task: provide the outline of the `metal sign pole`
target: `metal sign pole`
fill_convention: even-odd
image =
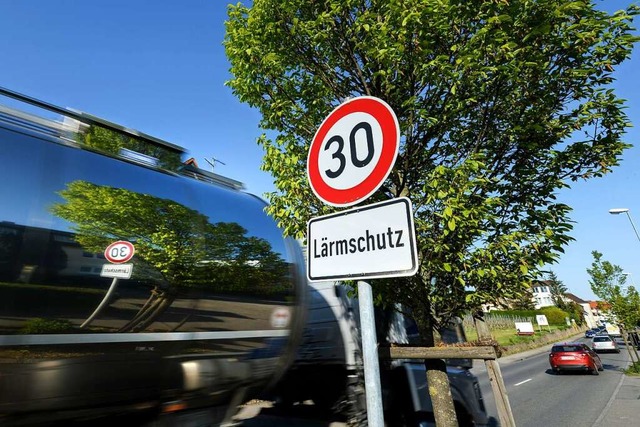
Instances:
[[[359,309],[364,369],[368,427],[383,427],[384,423],[378,354],[375,326],[375,320],[373,304],[372,289],[368,283],[360,281],[358,283]]]
[[[110,286],[107,292],[99,305],[89,317],[81,324],[80,328],[83,328],[89,325],[100,312],[107,306],[111,298],[117,287],[118,283],[118,278],[114,277]]]

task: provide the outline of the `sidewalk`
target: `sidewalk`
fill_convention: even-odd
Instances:
[[[640,378],[623,375],[617,387],[599,418],[598,418],[592,427],[627,427],[637,425],[640,417]]]

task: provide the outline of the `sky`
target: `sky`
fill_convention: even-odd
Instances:
[[[59,106],[73,108],[140,131],[183,147],[206,169],[212,170],[205,159],[216,159],[213,171],[244,183],[248,192],[259,195],[275,190],[272,177],[260,169],[263,153],[255,141],[262,131],[258,127],[259,113],[238,101],[224,83],[231,78],[223,46],[227,4],[225,0],[192,0],[181,2],[165,0],[93,0],[84,2],[71,0],[0,0],[0,86]],[[624,139],[635,147],[626,151],[620,166],[603,178],[580,182],[559,194],[559,200],[572,206],[573,238],[558,263],[550,267],[569,291],[586,300],[596,299],[589,287],[587,270],[592,262],[591,250],[602,252],[604,259],[620,266],[629,276],[628,284],[640,284],[640,236],[636,236],[631,222],[640,227],[640,104],[640,48],[636,48],[632,59],[616,70],[615,88],[620,97],[627,99],[627,114],[634,125]],[[608,0],[604,3],[608,11],[620,8],[627,2]],[[612,215],[607,212],[613,208],[629,208],[629,214]]]

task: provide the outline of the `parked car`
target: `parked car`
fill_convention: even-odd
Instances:
[[[620,353],[620,348],[616,342],[611,336],[607,335],[597,335],[592,338],[592,346],[594,351],[599,352],[613,352]]]
[[[561,373],[565,371],[580,371],[589,372],[595,375],[599,375],[599,371],[604,370],[602,362],[598,354],[586,344],[579,342],[567,342],[565,343],[557,343],[553,345],[549,356],[549,360],[552,370],[556,373]]]

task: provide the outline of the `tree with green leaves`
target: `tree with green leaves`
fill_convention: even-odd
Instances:
[[[547,279],[543,282],[545,286],[549,287],[552,298],[556,306],[563,310],[567,309],[568,304],[564,301],[564,294],[567,293],[568,289],[558,278],[555,272],[551,271],[547,273]]]
[[[281,278],[288,274],[289,267],[279,254],[273,251],[269,242],[263,239],[246,235],[247,230],[235,222],[210,223],[208,217],[175,201],[135,192],[125,189],[98,185],[85,181],[73,181],[59,193],[65,202],[55,204],[50,208],[52,213],[72,223],[71,228],[76,232],[75,239],[86,251],[101,253],[112,241],[123,240],[133,242],[136,248],[134,278],[153,284],[154,288],[147,302],[138,313],[121,331],[134,331],[143,330],[155,321],[173,302],[177,297],[189,289],[202,289],[218,293],[273,292],[284,291]]]
[[[628,331],[635,330],[640,323],[640,293],[636,290],[634,286],[626,286],[626,278],[621,267],[603,259],[603,254],[597,251],[592,251],[593,261],[591,267],[586,270],[590,277],[590,285],[595,295],[603,300],[607,304],[609,313],[614,319],[610,319],[622,327],[622,331],[631,360],[635,363],[640,362],[640,358],[637,353],[634,346],[630,345],[628,338]],[[635,362],[630,349],[632,348],[635,355]]]
[[[539,269],[556,260],[571,237],[570,207],[555,200],[559,189],[568,188],[573,181],[600,177],[616,167],[627,145],[621,138],[629,124],[622,101],[610,87],[615,68],[629,57],[637,39],[631,22],[639,10],[634,6],[610,15],[585,0],[442,1],[426,0],[329,0],[318,2],[295,0],[255,0],[249,5],[230,6],[224,42],[232,76],[227,83],[239,99],[260,111],[262,128],[271,132],[257,138],[265,152],[263,168],[274,176],[277,191],[267,195],[270,205],[268,211],[289,235],[304,238],[307,219],[336,211],[315,198],[306,180],[306,160],[311,140],[323,119],[341,102],[360,95],[376,96],[387,102],[396,113],[401,128],[401,148],[394,169],[370,202],[405,196],[413,200],[420,269],[414,277],[375,281],[374,290],[382,295],[378,301],[398,302],[411,310],[425,345],[434,345],[433,330],[466,310],[479,308],[482,303],[514,299],[539,277]]]
[[[627,330],[636,328],[640,322],[640,298],[638,292],[634,286],[626,286],[626,278],[621,267],[603,259],[603,254],[597,251],[592,251],[593,261],[590,268],[586,269],[590,277],[589,283],[594,294],[599,298],[608,304],[610,313],[614,316],[617,321],[624,326]]]
[[[585,322],[585,310],[581,305],[574,301],[569,302],[564,304],[563,308],[559,306],[558,307],[565,311],[569,314],[571,319],[575,320],[575,321],[578,326],[582,326]]]
[[[392,173],[373,201],[408,195],[414,203],[421,268],[417,277],[393,280],[398,298],[414,302],[415,313],[431,319],[444,319],[478,304],[518,293],[540,265],[554,261],[571,236],[570,208],[556,201],[556,192],[576,180],[600,177],[617,165],[625,147],[622,136],[629,125],[623,102],[610,88],[614,68],[629,57],[635,41],[631,21],[638,11],[635,7],[609,15],[586,1],[437,2],[424,0],[410,2],[348,0],[317,2],[294,0],[256,0],[250,8],[241,4],[229,8],[225,45],[233,77],[227,82],[237,97],[262,112],[261,127],[274,131],[274,140],[262,135],[258,141],[265,149],[264,169],[274,175],[278,191],[268,195],[270,212],[290,235],[304,237],[306,219],[335,211],[315,198],[306,181],[306,158],[310,142],[321,121],[339,102],[357,95],[371,95],[383,99],[396,111],[402,132],[402,148]]]
[[[527,289],[523,289],[521,293],[517,295],[515,299],[509,301],[509,307],[514,310],[535,310],[535,305],[534,301],[533,292],[530,287]]]
[[[177,171],[183,166],[179,151],[173,150],[158,144],[149,143],[146,139],[140,138],[134,136],[123,132],[119,132],[97,125],[90,125],[76,134],[76,139],[79,143],[96,150],[118,156],[122,156],[122,150],[125,149],[150,157],[159,166],[169,170]]]

